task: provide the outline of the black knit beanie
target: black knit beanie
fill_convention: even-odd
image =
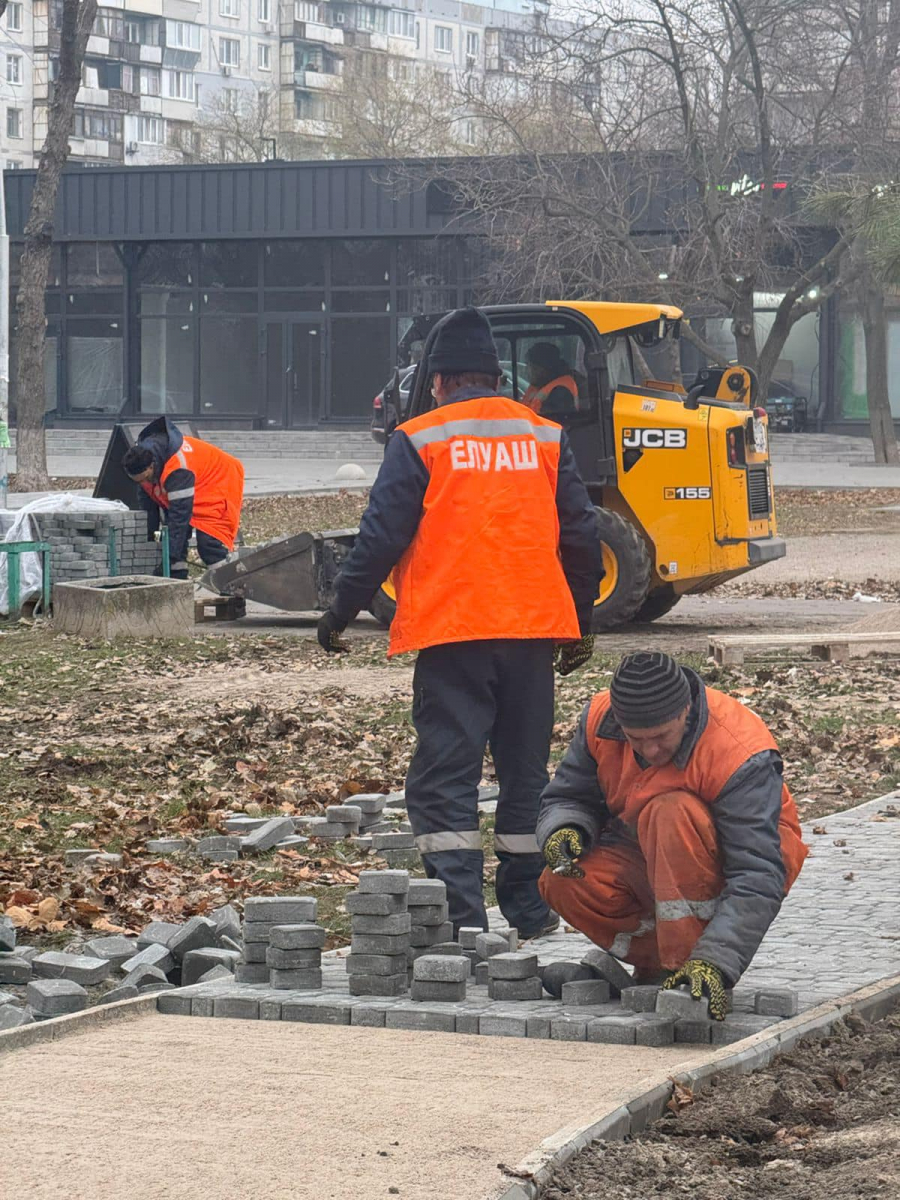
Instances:
[[[139,476],[149,467],[153,465],[154,460],[152,452],[148,447],[137,443],[126,451],[122,461],[124,472],[131,477]]]
[[[690,685],[684,672],[674,659],[659,651],[634,653],[623,658],[614,674],[610,689],[612,711],[619,724],[626,728],[648,728],[662,725],[680,715],[691,702]]]
[[[500,375],[501,371],[498,354],[487,318],[477,309],[471,306],[448,313],[436,326],[436,334],[430,352],[428,366],[430,373],[453,374],[471,372]]]

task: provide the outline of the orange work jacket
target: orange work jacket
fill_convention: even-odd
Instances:
[[[529,386],[522,398],[521,403],[539,415],[543,405],[555,388],[562,387],[569,391],[572,397],[574,405],[577,409],[578,389],[575,379],[569,375],[562,375],[547,383],[543,388],[538,388],[533,385]]]
[[[580,634],[575,607],[560,561],[556,490],[562,430],[503,395],[466,400],[437,408],[397,427],[399,435],[408,437],[429,474],[419,527],[393,572],[398,606],[390,631],[389,656],[438,644],[491,639],[578,639]]]
[[[229,551],[233,549],[239,526],[244,484],[244,470],[241,462],[214,445],[196,438],[184,436],[180,449],[167,460],[158,482],[140,484],[156,504],[168,509],[171,498],[165,487],[166,479],[174,470],[185,469],[193,472],[195,480],[191,525],[226,545]]]
[[[777,744],[762,719],[745,706],[726,694],[707,686],[708,721],[683,769],[672,762],[660,768],[640,767],[627,741],[599,736],[598,730],[611,705],[608,692],[599,693],[592,701],[586,726],[588,750],[597,764],[597,775],[609,812],[631,830],[636,830],[639,813],[654,797],[679,790],[688,791],[711,807],[715,818],[715,802],[734,773],[751,757],[766,750],[777,750]],[[779,827],[782,855],[786,872],[786,891],[795,881],[808,851],[802,840],[796,805],[788,787],[783,784]]]

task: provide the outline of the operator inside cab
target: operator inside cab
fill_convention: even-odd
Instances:
[[[530,384],[520,401],[537,414],[552,420],[574,414],[577,410],[578,388],[577,383],[570,369],[561,355],[558,347],[553,342],[541,342],[533,344],[526,355]]]

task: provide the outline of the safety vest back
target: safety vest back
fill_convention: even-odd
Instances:
[[[141,485],[156,503],[167,509],[171,500],[180,498],[175,494],[170,495],[165,486],[167,478],[177,469],[188,469],[194,473],[195,479],[191,525],[224,543],[229,550],[233,549],[239,526],[244,482],[244,470],[240,461],[212,444],[195,438],[184,436],[181,447],[165,464],[158,483]]]
[[[587,721],[587,742],[589,751],[596,762],[598,782],[603,790],[609,812],[631,830],[635,830],[640,812],[654,797],[678,790],[688,791],[712,808],[729,779],[752,756],[767,750],[777,750],[777,744],[762,719],[735,699],[713,688],[706,688],[708,719],[684,769],[673,763],[658,768],[640,768],[627,741],[600,736],[598,731],[610,705],[608,690],[597,694],[591,704]],[[787,785],[783,784],[779,829],[788,887],[793,883],[808,852],[802,840],[796,805]]]
[[[556,388],[563,388],[569,391],[572,397],[574,407],[577,407],[578,395],[578,387],[574,378],[570,375],[561,375],[540,388],[530,385],[522,397],[521,403],[539,415],[547,399]]]
[[[429,474],[420,523],[414,537],[394,571],[398,606],[391,628],[389,655],[440,644],[489,639],[577,639],[580,635],[574,604],[560,563],[556,489],[562,432],[559,426],[525,409],[510,398],[494,396],[449,403],[399,426],[396,435],[408,437]]]

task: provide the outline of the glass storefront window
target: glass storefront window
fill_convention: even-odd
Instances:
[[[202,243],[200,249],[200,287],[245,288],[255,288],[258,284],[258,242],[250,240],[237,240]]]
[[[267,291],[264,295],[264,307],[267,312],[317,313],[325,310],[325,291]]]
[[[264,251],[264,270],[265,286],[269,288],[292,288],[323,287],[325,278],[325,244],[320,241],[278,241],[266,243]]]
[[[145,318],[140,321],[141,350],[140,409],[141,414],[192,413],[194,409],[193,387],[195,334],[193,321],[184,318],[164,319]]]
[[[185,242],[170,242],[168,243],[152,243],[148,245],[138,264],[137,275],[139,284],[143,286],[162,287],[190,287],[195,282],[196,276],[195,256],[196,250],[194,244]]]
[[[122,285],[124,278],[122,263],[113,246],[108,243],[70,244],[67,249],[67,285],[69,289],[84,287],[95,287],[108,288]]]
[[[402,239],[398,241],[397,256],[397,286],[419,286],[426,285],[444,287],[455,284],[457,280],[457,240],[445,238],[418,238]]]
[[[375,287],[390,282],[391,245],[389,240],[359,239],[343,239],[332,242],[332,285],[337,287],[344,286],[366,286]]]
[[[242,317],[222,318],[204,317],[201,322],[200,363],[201,374],[200,395],[200,416],[250,414],[257,412],[259,400],[258,366],[260,353],[257,319]]]
[[[392,367],[391,346],[391,318],[362,318],[336,318],[331,321],[331,396],[329,414],[332,418],[354,418],[360,421],[371,414],[371,397],[389,376]]]
[[[70,412],[88,414],[115,414],[119,412],[124,401],[122,323],[105,320],[68,320],[66,326],[67,405]]]
[[[336,291],[332,293],[332,311],[339,313],[349,313],[386,312],[390,311],[390,293],[386,291],[353,290],[348,292]]]

